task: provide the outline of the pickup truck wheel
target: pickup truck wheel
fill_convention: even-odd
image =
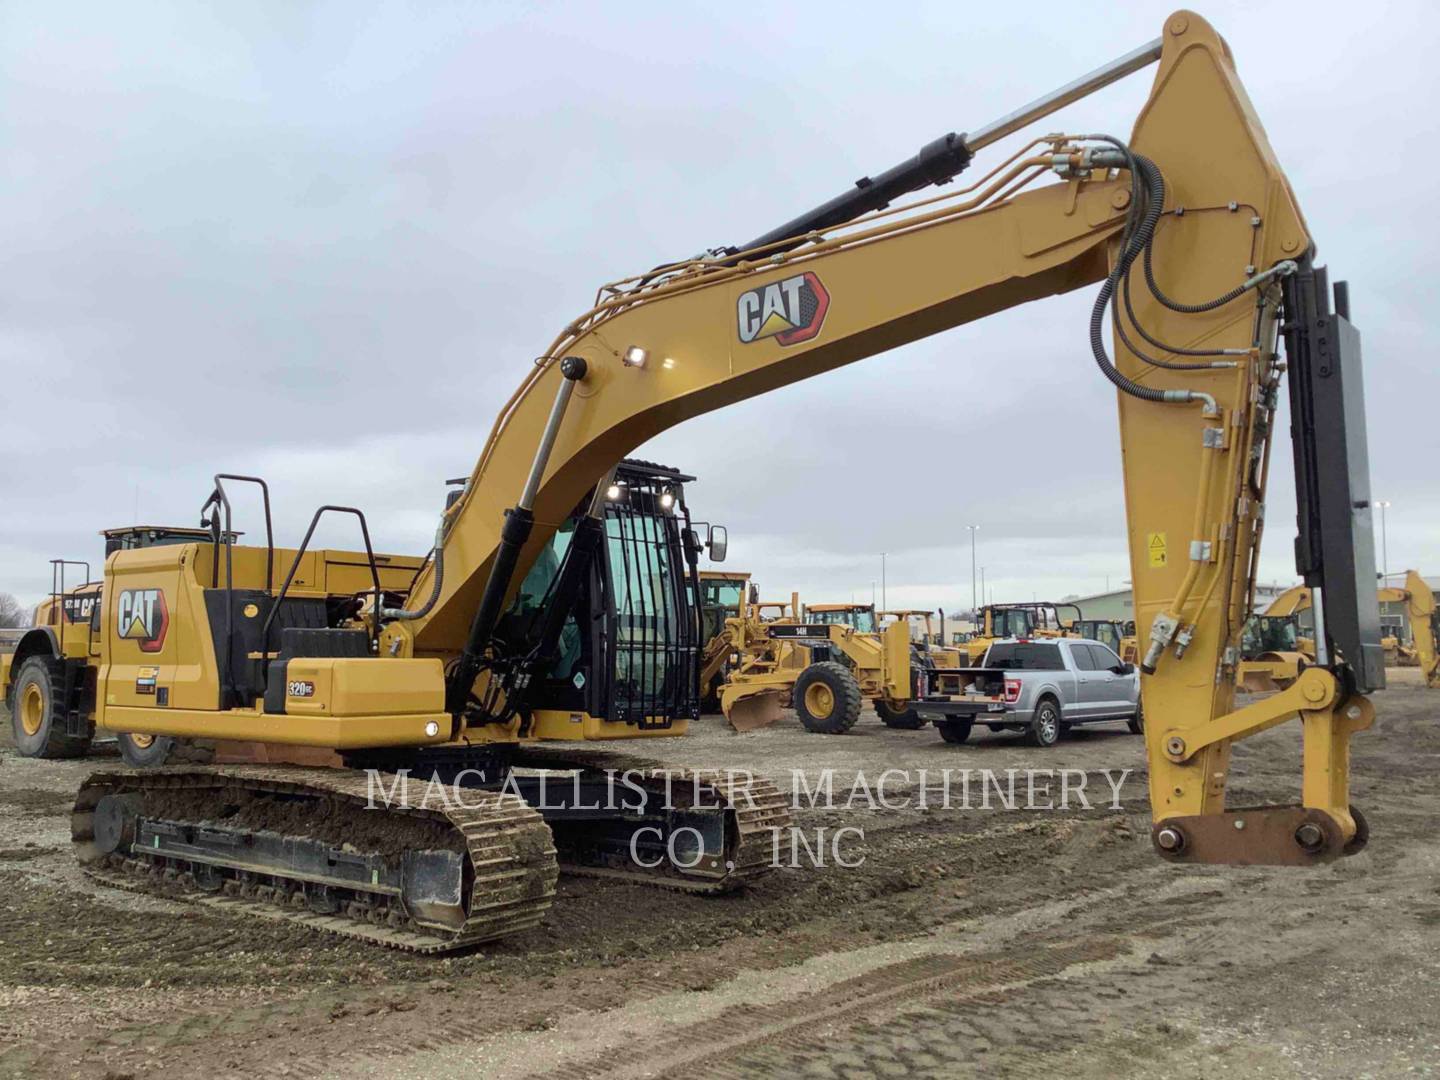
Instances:
[[[1055,745],[1060,739],[1062,725],[1059,708],[1051,698],[1044,698],[1038,704],[1029,728],[1029,739],[1035,746],[1046,747]]]
[[[1143,702],[1137,699],[1135,714],[1127,720],[1127,725],[1130,732],[1136,734],[1143,734],[1144,730],[1144,725]]]
[[[843,665],[834,661],[822,661],[808,666],[796,680],[792,694],[795,710],[805,728],[814,733],[839,734],[849,731],[858,720],[862,702],[860,688],[853,674]]]
[[[875,699],[873,703],[875,711],[884,724],[888,727],[896,729],[917,730],[925,726],[926,721],[916,713],[913,707],[896,708],[880,699]]]
[[[951,744],[962,744],[967,741],[973,730],[973,721],[968,719],[962,720],[950,720],[938,721],[936,725],[944,742]]]
[[[11,700],[13,734],[18,751],[25,757],[52,759],[84,757],[92,741],[89,733],[78,736],[67,734],[65,728],[66,709],[62,698],[64,683],[63,669],[57,661],[45,656],[32,656],[21,664],[14,683]]]

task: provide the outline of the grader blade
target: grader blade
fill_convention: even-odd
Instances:
[[[735,700],[722,696],[722,706],[729,724],[737,731],[746,732],[770,726],[779,720],[782,712],[781,695],[776,689],[757,692]]]

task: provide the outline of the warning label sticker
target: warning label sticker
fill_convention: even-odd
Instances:
[[[1167,545],[1166,534],[1161,532],[1147,534],[1147,544],[1148,564],[1150,568],[1164,568],[1167,564]]]

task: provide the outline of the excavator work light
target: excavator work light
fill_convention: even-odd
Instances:
[[[630,367],[643,368],[648,358],[648,353],[644,348],[632,345],[625,350],[622,359],[623,364]]]

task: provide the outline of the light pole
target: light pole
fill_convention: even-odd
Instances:
[[[1391,506],[1391,502],[1387,500],[1374,503],[1380,508],[1382,525],[1382,585],[1388,587],[1388,540],[1386,526],[1386,509]]]
[[[977,615],[979,610],[978,599],[976,567],[976,534],[980,530],[980,525],[967,525],[966,528],[970,531],[972,543],[972,607]]]
[[[987,595],[985,574],[986,568],[983,566],[980,567],[980,595],[983,599]]]
[[[886,595],[886,553],[882,551],[882,567],[881,590],[881,601],[882,609],[888,610],[888,603]]]

